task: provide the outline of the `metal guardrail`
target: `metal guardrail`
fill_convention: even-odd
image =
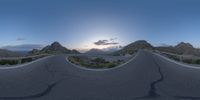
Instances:
[[[0,60],[13,60],[20,59],[31,58],[35,58],[43,56],[49,56],[49,54],[43,54],[39,55],[30,56],[22,57],[0,57]]]
[[[28,62],[33,61],[40,58],[45,57],[50,55],[48,54],[43,54],[39,55],[30,56],[22,57],[2,57],[1,56],[0,61],[6,60],[7,61],[17,61],[17,64],[20,64],[24,62]]]
[[[180,61],[183,61],[183,59],[192,59],[190,58],[195,59],[197,60],[200,59],[200,57],[192,55],[181,55],[172,53],[166,52],[155,50],[154,52],[158,53],[162,55],[169,55],[178,57]]]

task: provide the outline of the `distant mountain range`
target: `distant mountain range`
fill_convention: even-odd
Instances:
[[[164,52],[175,53],[173,54],[191,55],[200,56],[200,49],[196,48],[193,47],[190,43],[186,43],[182,42],[178,44],[175,46],[163,46],[155,47],[151,45],[151,44],[144,40],[138,40],[126,46],[121,49],[116,51],[111,51],[113,52],[115,52],[111,54],[116,55],[120,55],[133,54],[139,50],[141,49],[152,50],[156,50]],[[36,49],[34,49],[29,52],[28,53],[29,55],[46,54],[76,54],[80,53],[76,50],[70,50],[61,45],[59,42],[55,42],[45,47],[40,50]],[[0,49],[0,57],[15,57],[28,55],[27,54],[27,52],[19,52],[11,51],[4,49]],[[110,52],[99,49],[92,49],[85,53],[88,54],[108,54],[112,52]]]
[[[0,57],[19,57],[27,55],[26,54],[26,52],[20,51],[11,51],[4,49],[0,49]]]
[[[151,44],[144,40],[141,40],[134,42],[126,46],[122,49],[114,53],[116,55],[121,55],[132,54],[136,52],[140,49],[154,50],[158,50],[159,51],[172,53],[184,55],[189,55],[200,56],[200,49],[196,48],[193,47],[190,43],[186,43],[182,42],[178,44],[175,46],[163,46],[155,47],[151,45]]]
[[[93,49],[88,50],[90,51],[85,52],[85,54],[106,54],[108,53],[100,49],[91,48]]]
[[[45,47],[40,50],[36,49],[34,49],[30,51],[12,51],[4,49],[0,49],[0,57],[18,57],[31,55],[46,54],[75,54],[80,53],[76,50],[70,50],[64,47],[58,42],[56,42],[52,43],[52,44]]]
[[[29,54],[33,54],[33,55],[37,54],[41,54],[45,53],[50,54],[75,54],[80,53],[76,50],[70,50],[64,47],[58,42],[56,42],[52,43],[52,44],[45,47],[40,50],[36,49],[33,49],[33,50],[29,52]]]

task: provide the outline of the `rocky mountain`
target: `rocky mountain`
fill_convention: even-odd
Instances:
[[[30,51],[29,52],[30,55],[34,54],[35,55],[40,54],[40,50],[36,49],[34,49]]]
[[[180,43],[174,47],[176,50],[182,54],[186,54],[190,55],[191,53],[191,55],[195,54],[196,50],[190,43],[186,43],[182,42]]]
[[[75,54],[80,54],[80,52],[74,49],[70,51],[72,52],[70,53]]]
[[[159,51],[172,53],[176,54],[180,54],[182,53],[178,52],[178,50],[172,46],[158,46],[160,47],[155,47],[155,49]]]
[[[43,48],[40,52],[45,53],[71,53],[71,50],[68,49],[64,47],[59,43],[57,42],[55,42],[50,45]]]
[[[161,51],[164,52],[172,53],[176,54],[187,55],[200,56],[200,49],[198,48],[194,48],[190,43],[186,43],[182,42],[178,44],[175,46],[165,46],[153,47],[151,44],[144,40],[139,40],[137,41],[132,43],[126,46],[120,50],[114,53],[114,55],[120,55],[133,54],[139,50],[140,49],[155,50]]]
[[[144,40],[139,40],[137,41],[132,43],[126,46],[120,50],[114,53],[114,55],[120,55],[133,54],[139,50],[140,49],[142,49],[153,50],[154,48],[151,44]]]
[[[200,50],[196,48],[194,48],[190,43],[186,43],[182,42],[176,45],[176,46],[162,47],[156,47],[156,49],[160,51],[173,53],[177,54],[190,55],[200,56]]]
[[[91,49],[84,54],[106,54],[108,53],[100,49],[93,48]]]
[[[68,54],[75,53],[80,53],[76,50],[70,50],[64,47],[58,42],[56,42],[52,43],[52,44],[47,46],[40,50],[34,49],[28,53],[33,54],[40,54],[44,53],[51,54],[60,54],[64,53]]]

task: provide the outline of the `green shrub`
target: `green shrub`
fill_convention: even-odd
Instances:
[[[101,58],[97,58],[91,61],[94,61],[92,62],[101,63],[106,63],[107,61],[105,59]]]
[[[193,64],[195,62],[191,59],[184,59],[183,61],[184,63]]]
[[[89,68],[111,68],[115,67],[123,62],[123,60],[113,61],[106,61],[105,59],[101,58],[96,58],[94,59],[86,57],[71,56],[67,58],[69,59],[68,60],[72,63],[77,64],[75,65],[79,65]]]
[[[108,62],[105,66],[108,68],[112,68],[118,65],[114,64],[116,63],[111,62],[109,64]]]
[[[180,61],[180,58],[176,56],[171,55],[167,55],[168,57],[176,61]]]
[[[32,60],[32,58],[25,58],[21,60],[21,63],[31,62]]]
[[[195,64],[200,64],[200,59],[199,59],[195,61]]]
[[[18,61],[16,60],[0,60],[0,65],[13,65],[18,64]]]

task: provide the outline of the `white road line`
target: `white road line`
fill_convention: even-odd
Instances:
[[[122,64],[121,64],[118,66],[111,68],[95,69],[83,67],[72,63],[68,60],[68,57],[66,57],[67,62],[76,67],[80,69],[92,71],[105,71],[117,69],[124,66],[132,61],[136,58],[138,58],[136,57],[140,54],[138,52],[135,56],[126,62]]]
[[[173,60],[161,55],[156,53],[151,53],[162,58],[166,60],[176,64],[187,68],[200,69],[200,67],[193,66],[184,64]]]
[[[0,69],[6,69],[4,70],[9,69],[14,69],[24,67],[34,63],[36,63],[42,60],[52,57],[53,56],[46,56],[48,57],[41,58],[31,62],[23,64],[10,66],[6,67],[7,66],[3,66],[1,67],[0,65]]]

